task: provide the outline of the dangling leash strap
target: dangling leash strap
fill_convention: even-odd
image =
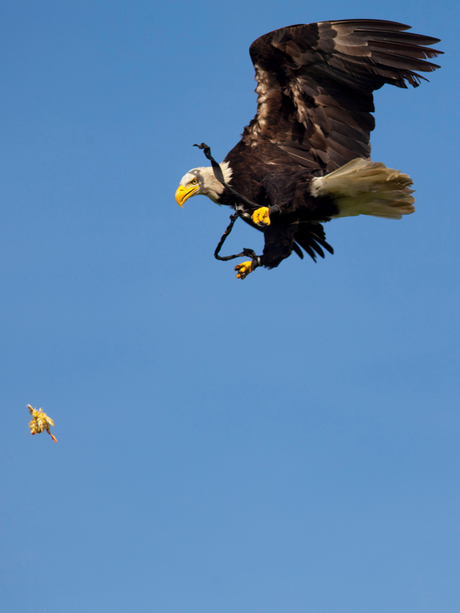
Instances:
[[[215,258],[221,261],[228,261],[240,257],[250,257],[254,264],[254,268],[260,265],[260,258],[255,253],[252,249],[244,248],[242,252],[238,254],[227,256],[220,256],[219,254],[222,247],[226,239],[232,230],[234,224],[239,215],[238,211],[230,216],[230,223],[221,238],[218,244],[214,253]]]
[[[237,192],[226,183],[220,166],[211,154],[210,147],[204,143],[193,145],[204,151],[207,159],[211,162],[215,178],[220,182],[235,201],[235,213],[230,216],[230,223],[221,238],[214,252],[214,257],[221,261],[228,261],[240,257],[247,257],[251,259],[253,263],[253,270],[257,267],[261,265],[260,257],[251,249],[244,248],[241,253],[228,256],[220,256],[219,253],[225,241],[233,228],[235,221],[245,213],[245,208],[252,210],[258,209],[259,205],[253,203]]]

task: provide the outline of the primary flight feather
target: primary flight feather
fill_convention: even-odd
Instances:
[[[226,186],[258,206],[250,208],[238,203],[242,218],[264,233],[265,242],[263,254],[237,266],[237,277],[243,279],[258,266],[274,268],[294,251],[303,258],[301,247],[315,260],[317,255],[324,257],[324,250],[334,253],[327,241],[322,223],[335,218],[362,214],[395,219],[414,211],[410,176],[370,160],[370,133],[374,128],[372,92],[388,83],[404,89],[409,84],[417,88],[423,78],[418,72],[431,72],[440,67],[429,60],[443,52],[428,47],[440,40],[407,32],[410,27],[396,22],[377,20],[342,20],[286,27],[260,37],[249,48],[255,70],[257,101],[257,114],[244,130],[241,141],[230,151],[221,166],[223,181],[217,179],[211,166],[191,169],[182,179],[175,196],[180,207],[191,196],[202,194],[219,204],[236,207],[235,197]]]

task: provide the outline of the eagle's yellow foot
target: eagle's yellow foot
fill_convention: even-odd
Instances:
[[[237,278],[242,279],[246,278],[246,276],[254,270],[252,261],[247,261],[238,265],[233,269],[238,272],[237,273]]]
[[[269,214],[269,207],[262,207],[255,210],[251,216],[253,222],[260,227],[264,227],[269,226],[271,222]]]

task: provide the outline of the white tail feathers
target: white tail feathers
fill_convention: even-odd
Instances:
[[[412,184],[412,180],[408,175],[387,167],[382,163],[358,158],[351,161],[340,168],[324,176],[313,179],[310,189],[313,196],[326,196],[332,198],[340,209],[336,217],[354,216],[362,214],[392,219],[399,219],[404,215],[413,213],[415,199],[411,194],[415,191],[409,188]]]

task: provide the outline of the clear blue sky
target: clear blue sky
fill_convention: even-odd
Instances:
[[[39,1],[4,2],[0,14],[2,77],[0,175],[0,335],[1,351],[0,609],[6,613],[281,613],[458,613],[460,606],[459,238],[458,2],[398,1],[251,1]],[[213,250],[228,221],[228,212],[204,198],[192,198],[181,211],[173,197],[182,174],[205,160],[192,143],[206,141],[221,160],[254,114],[256,102],[249,44],[260,35],[285,25],[351,17],[392,19],[412,25],[415,32],[442,38],[442,68],[416,91],[387,87],[378,92],[372,158],[411,174],[417,190],[417,213],[398,222],[367,218],[342,219],[326,226],[335,254],[316,264],[293,256],[274,271],[258,270],[245,281],[235,280],[234,264],[214,261]],[[54,418],[58,446],[47,435],[29,436],[27,403],[42,408]],[[262,247],[260,234],[237,223],[225,251]]]

